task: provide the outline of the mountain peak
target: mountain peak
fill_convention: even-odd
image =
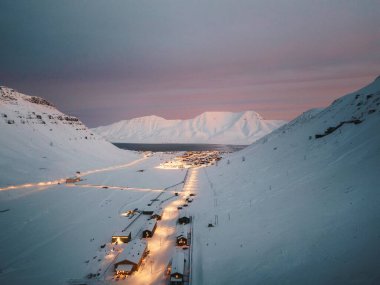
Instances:
[[[144,121],[160,120],[166,120],[166,119],[156,115],[146,115],[148,116],[137,117],[129,120]]]

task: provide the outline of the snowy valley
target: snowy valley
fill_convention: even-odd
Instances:
[[[77,119],[62,114],[44,100],[20,94],[8,88],[1,88],[0,153],[0,226],[2,230],[0,250],[0,284],[167,284],[171,277],[167,275],[168,265],[174,270],[179,251],[186,254],[189,266],[185,267],[183,284],[378,284],[380,280],[378,269],[380,233],[380,179],[380,78],[359,90],[338,99],[327,108],[310,110],[285,125],[281,122],[264,123],[255,113],[230,114],[235,120],[228,119],[222,127],[207,123],[207,130],[195,142],[218,142],[224,133],[229,143],[256,140],[256,134],[270,133],[241,151],[223,155],[222,159],[207,167],[165,169],[158,166],[174,159],[181,153],[156,153],[145,155],[118,149],[89,130]],[[149,250],[136,273],[115,281],[114,265],[129,245],[112,243],[112,235],[131,229],[132,240],[143,240]],[[155,126],[164,119],[151,118],[143,120],[142,125],[148,125],[154,134],[164,134],[158,141],[164,142],[172,137],[194,138],[192,131],[196,123],[174,122],[184,125],[184,134],[165,133]],[[113,126],[109,131],[97,129],[98,133],[110,140],[127,139],[125,130],[131,127],[133,137],[145,142],[144,133],[137,135],[138,127],[124,122]],[[56,179],[74,174],[78,169],[81,182],[23,187],[16,187],[21,184]],[[178,246],[178,231],[184,229],[176,221],[184,215],[191,218],[187,246]],[[153,238],[143,238],[141,234],[152,220],[157,224]],[[162,210],[162,217],[157,221],[143,212]],[[244,137],[240,136],[249,117],[257,128],[250,127]],[[216,125],[218,114],[206,115],[207,121],[214,116]],[[225,130],[225,125],[235,126],[230,131]]]

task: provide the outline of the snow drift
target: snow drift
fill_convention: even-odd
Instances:
[[[72,175],[75,171],[102,167],[131,160],[137,156],[133,153],[121,150],[97,136],[75,117],[66,115],[57,110],[50,102],[38,97],[25,95],[6,87],[0,87],[0,186],[33,182]]]
[[[338,99],[325,109],[309,111],[243,150],[228,156],[216,166],[201,171],[200,195],[194,204],[195,221],[194,256],[198,266],[194,270],[193,284],[379,284],[380,236],[380,179],[380,78],[366,87]],[[217,224],[214,228],[208,229],[207,223]]]
[[[169,120],[156,116],[148,116],[129,120],[125,120],[106,126],[99,127],[92,130],[101,136],[112,142],[145,143],[203,143],[226,144],[238,144],[242,145],[251,143],[274,130],[285,123],[284,121],[274,120],[265,120],[257,113],[253,111],[248,111],[239,113],[225,112],[206,112],[192,119],[186,120]]]

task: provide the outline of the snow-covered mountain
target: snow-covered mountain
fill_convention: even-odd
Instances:
[[[124,162],[136,157],[133,153],[118,149],[108,142],[97,136],[75,117],[66,115],[59,111],[50,102],[38,97],[25,95],[6,87],[0,87],[0,186],[30,182],[34,182],[72,174],[79,170],[92,169],[98,167]]]
[[[186,120],[169,120],[156,116],[149,116],[137,118],[129,120],[125,120],[106,126],[95,128],[92,130],[101,136],[112,142],[145,143],[209,143],[232,144],[249,144],[264,136],[285,123],[284,121],[274,120],[265,120],[257,113],[253,111],[247,111],[238,113],[226,112],[206,112],[192,119]]]
[[[199,198],[192,204],[195,208],[194,238],[195,242],[193,260],[200,260],[193,275],[193,284],[380,284],[379,262],[380,258],[380,191],[380,77],[366,87],[338,99],[325,109],[309,111],[243,150],[228,156],[216,166],[205,169],[201,173]],[[207,223],[217,224],[214,228],[207,229]]]

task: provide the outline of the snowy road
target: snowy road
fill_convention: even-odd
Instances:
[[[4,191],[9,190],[27,188],[36,187],[47,186],[51,186],[60,184],[65,183],[67,177],[63,177],[65,178],[59,178],[54,180],[37,182],[38,183],[29,183],[17,185],[13,185],[5,187],[0,188],[0,191]],[[99,173],[103,172],[112,171],[129,167],[137,164],[147,159],[147,157],[142,157],[144,158],[137,159],[129,163],[99,169],[95,169],[91,170],[78,174],[75,175],[81,178],[95,173]]]

